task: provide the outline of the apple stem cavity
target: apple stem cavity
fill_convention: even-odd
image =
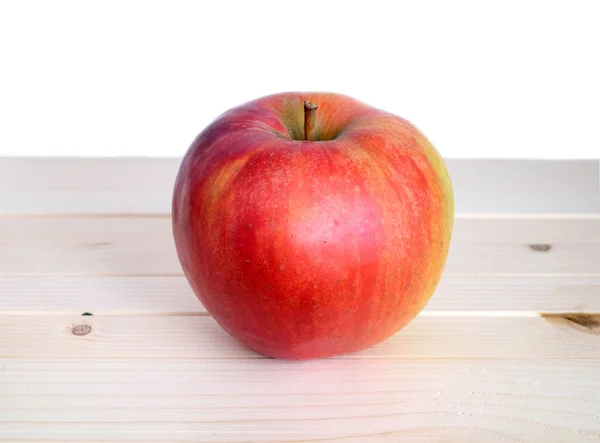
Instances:
[[[308,100],[304,101],[304,141],[310,141],[314,140],[314,130],[316,115],[317,105],[313,103]]]

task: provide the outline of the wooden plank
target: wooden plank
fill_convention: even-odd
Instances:
[[[76,315],[86,312],[102,315],[165,315],[201,313],[206,311],[192,292],[184,276],[112,277],[16,276],[0,278],[0,314],[47,314]],[[425,311],[469,311],[474,312],[489,311],[555,313],[572,312],[600,312],[600,277],[550,276],[460,276],[446,275],[441,281],[434,295],[426,307]]]
[[[172,195],[171,191],[127,190],[129,191],[108,190],[85,192],[74,190],[52,190],[44,191],[34,190],[12,191],[0,190],[0,214],[53,214],[72,213],[77,214],[98,213],[105,214],[109,213],[126,214],[149,213],[165,213],[170,210]]]
[[[449,162],[448,167],[455,191],[456,209],[458,213],[520,213],[524,214],[555,213],[600,213],[600,194],[599,181],[600,169],[598,160],[554,160],[462,159]]]
[[[497,215],[493,214],[471,215],[466,215],[457,214],[453,231],[453,243],[509,243],[526,245],[533,244],[588,243],[600,243],[600,214],[583,215],[579,214],[563,215],[559,214],[537,215]]]
[[[0,158],[0,213],[127,213],[170,212],[173,184],[180,161],[180,157],[160,158],[6,158]],[[455,191],[457,213],[600,213],[599,160],[446,159]]]
[[[65,361],[49,360],[3,360],[0,375],[0,392],[4,393],[0,407],[0,439],[20,441],[205,442],[272,442],[326,441],[387,443],[392,442],[473,442],[492,441],[521,442],[593,442],[600,437],[600,360],[540,360],[487,362],[479,360],[395,360],[366,358],[361,360],[330,359],[307,362],[284,362],[266,359],[171,361],[163,360]]]
[[[169,216],[124,217],[118,216],[96,217],[80,217],[0,217],[0,274],[62,273],[71,274],[112,274],[117,275],[140,274],[148,275],[159,274],[181,274],[181,269],[175,253],[170,220]]]
[[[2,189],[14,191],[28,190],[35,191],[70,190],[83,192],[110,191],[128,191],[132,190],[156,192],[166,188],[172,188],[181,159],[180,157],[93,157],[87,158],[65,157],[0,157],[0,184]]]
[[[75,359],[98,358],[249,358],[261,357],[231,339],[210,316],[0,316],[0,357],[21,358],[71,358]],[[515,358],[527,359],[538,358],[600,358],[600,342],[594,332],[566,320],[558,318],[521,317],[451,316],[433,316],[421,315],[402,331],[376,347],[351,355],[345,358],[481,358],[492,359]],[[91,331],[88,335],[75,335],[72,330],[75,325],[88,325]]]
[[[66,216],[0,217],[0,274],[79,274],[112,275],[180,275],[182,270],[175,254],[170,217],[166,216]],[[550,274],[600,273],[600,215],[575,217],[458,217],[446,269],[446,274],[512,273],[517,274],[537,273]],[[550,244],[551,250],[543,252],[531,249],[530,244]]]

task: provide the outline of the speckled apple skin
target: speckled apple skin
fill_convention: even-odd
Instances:
[[[179,260],[192,289],[207,310],[230,335],[258,353],[280,359],[314,359],[355,352],[376,345],[402,329],[424,308],[437,286],[447,259],[454,218],[454,197],[450,178],[441,156],[421,132],[408,121],[343,95],[328,93],[281,93],[252,101],[223,113],[193,141],[182,161],[174,189],[172,210],[174,239]],[[303,100],[318,104],[314,141],[303,141]]]

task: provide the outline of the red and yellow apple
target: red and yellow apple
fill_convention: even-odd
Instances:
[[[331,93],[281,93],[251,101],[222,114],[198,135],[184,156],[175,183],[172,208],[174,242],[182,268],[194,293],[225,331],[250,348],[266,356],[284,359],[311,359],[350,353],[374,346],[402,329],[424,308],[436,288],[446,262],[454,219],[454,192],[443,159],[425,136],[408,121],[349,97]]]

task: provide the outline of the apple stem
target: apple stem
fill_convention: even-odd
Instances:
[[[314,130],[316,114],[317,105],[307,100],[304,103],[304,141],[310,141],[314,140]]]

